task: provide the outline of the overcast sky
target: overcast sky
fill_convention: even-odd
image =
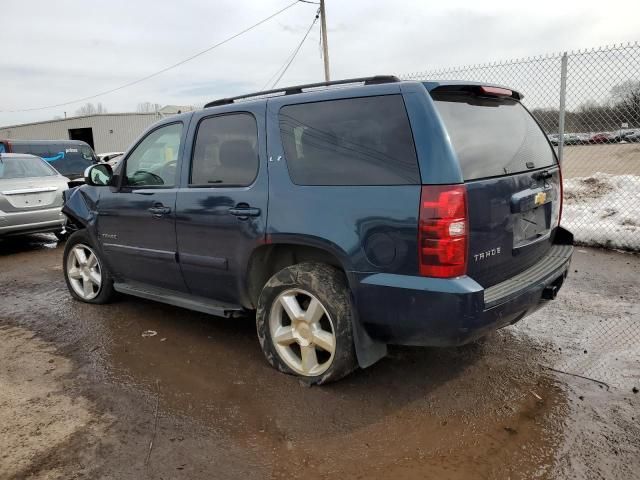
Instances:
[[[0,34],[0,126],[75,114],[81,103],[39,111],[13,113],[7,112],[65,102],[107,90],[157,71],[230,36],[288,5],[292,0],[184,0],[177,2],[142,0],[3,0]],[[527,1],[497,2],[410,0],[326,0],[332,78],[341,78],[382,73],[400,74],[424,70],[640,40],[640,2],[636,0]],[[101,102],[109,112],[133,111],[139,102],[201,105],[211,99],[260,90],[293,51],[313,19],[317,6],[300,2],[277,17],[246,34],[182,66],[140,84],[93,100]],[[280,85],[323,80],[318,21]]]

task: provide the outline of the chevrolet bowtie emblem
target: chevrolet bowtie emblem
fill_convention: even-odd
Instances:
[[[538,206],[543,204],[546,202],[547,196],[545,192],[540,192],[535,195],[534,200],[535,205]]]

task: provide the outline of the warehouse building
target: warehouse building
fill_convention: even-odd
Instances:
[[[120,113],[88,115],[12,126],[0,127],[0,140],[10,139],[31,140],[52,140],[69,139],[85,141],[98,153],[120,151],[124,151],[151,125],[163,117],[164,113],[160,111],[152,113]]]

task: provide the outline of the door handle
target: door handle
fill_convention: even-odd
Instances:
[[[154,217],[159,218],[166,214],[168,214],[171,212],[171,208],[167,207],[160,203],[157,203],[147,210],[154,215]]]
[[[249,217],[256,217],[260,215],[262,211],[258,208],[250,207],[248,205],[244,206],[239,205],[228,210],[229,214],[239,217],[239,219],[246,219]]]

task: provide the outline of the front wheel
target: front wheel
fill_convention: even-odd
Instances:
[[[282,372],[298,376],[311,384],[322,384],[340,379],[357,367],[352,331],[353,306],[344,274],[335,268],[325,264],[304,263],[285,268],[273,276],[264,287],[259,299],[256,317],[258,335],[264,354],[271,365]]]
[[[88,303],[100,304],[109,302],[113,295],[113,281],[109,273],[85,230],[79,230],[71,235],[66,243],[63,256],[63,270],[67,286],[72,296],[78,300]]]

